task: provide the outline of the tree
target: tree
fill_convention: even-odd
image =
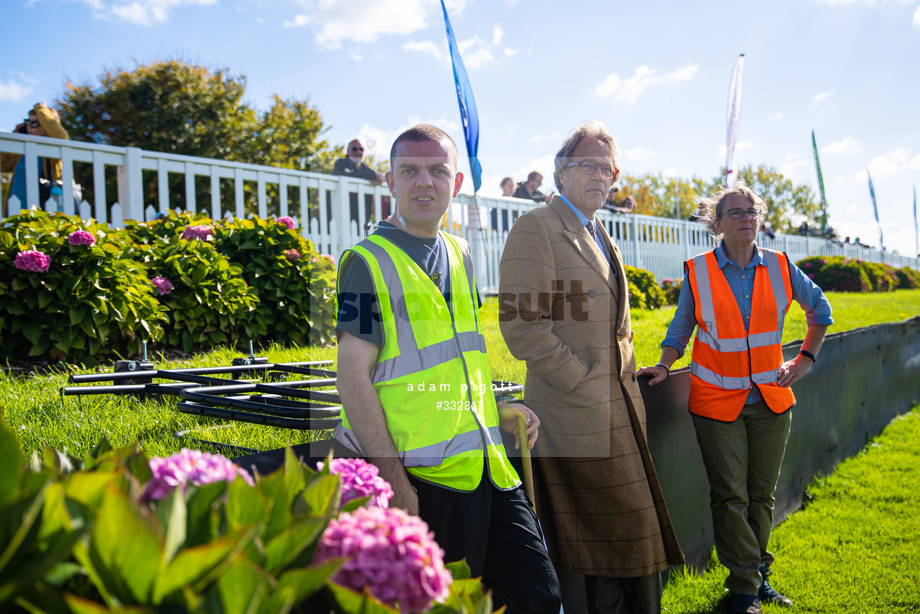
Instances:
[[[808,185],[796,185],[772,167],[761,165],[756,168],[750,165],[739,170],[739,179],[744,182],[759,196],[764,200],[768,210],[765,222],[773,231],[789,233],[795,230],[803,218],[811,224],[820,225],[821,210],[815,194]],[[714,196],[724,185],[724,173],[707,180],[694,176],[688,180],[664,177],[661,173],[638,176],[624,176],[620,184],[620,193],[636,200],[636,213],[673,218],[679,203],[680,217],[685,220],[695,209],[701,198]]]
[[[244,101],[246,76],[229,74],[225,68],[216,70],[175,60],[167,60],[144,65],[136,64],[133,70],[109,70],[100,75],[97,83],[76,84],[67,81],[64,96],[55,102],[72,139],[119,146],[132,146],[147,150],[321,172],[330,170],[337,150],[321,139],[324,129],[320,114],[305,101],[287,100],[275,95],[270,109],[260,115]],[[171,202],[181,203],[184,198],[184,185],[180,177],[170,176]],[[155,177],[146,178],[145,201],[156,204]],[[91,182],[89,169],[76,168],[77,180],[85,186]],[[246,188],[247,209],[254,205],[254,195]],[[222,195],[233,198],[226,181],[222,179]],[[205,182],[196,189],[204,197],[209,189]],[[106,189],[111,204],[116,195],[114,189]],[[270,198],[276,197],[277,189],[273,189]]]
[[[808,185],[796,185],[790,180],[786,178],[774,167],[763,165],[756,167],[749,165],[738,170],[738,179],[742,181],[764,200],[767,207],[765,224],[776,232],[793,233],[804,218],[810,224],[820,228],[821,210],[815,194]],[[707,191],[707,195],[714,194],[724,185],[724,173],[709,181],[704,187]],[[799,216],[798,221],[792,216]]]

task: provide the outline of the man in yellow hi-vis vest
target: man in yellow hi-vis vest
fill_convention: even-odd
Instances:
[[[468,243],[437,228],[462,183],[456,146],[447,134],[432,125],[418,125],[402,133],[392,145],[387,184],[397,204],[394,212],[372,235],[342,255],[339,272],[337,388],[343,404],[343,421],[335,440],[375,463],[394,489],[392,503],[426,520],[448,561],[466,559],[472,574],[492,590],[495,606],[507,605],[509,612],[559,612],[560,588],[534,515],[504,449],[500,429],[516,432],[517,417],[524,417],[530,447],[537,440],[538,417],[520,404],[496,404],[478,310],[480,305]]]

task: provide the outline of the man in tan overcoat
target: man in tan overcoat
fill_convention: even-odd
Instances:
[[[585,122],[573,131],[556,155],[554,179],[562,196],[519,217],[511,231],[500,264],[500,329],[513,356],[526,362],[525,402],[541,419],[541,437],[534,450],[536,507],[562,584],[564,612],[660,612],[661,570],[683,561],[647,445],[645,409],[636,379],[625,272],[621,254],[595,216],[617,175],[617,144],[600,122]]]

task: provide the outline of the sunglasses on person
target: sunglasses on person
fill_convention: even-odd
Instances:
[[[615,180],[618,176],[620,171],[615,166],[608,164],[600,164],[590,161],[585,160],[578,162],[573,162],[567,165],[567,167],[578,166],[581,168],[582,172],[589,176],[594,174],[599,167],[601,170],[601,174],[606,178]]]
[[[364,150],[364,148],[360,147],[352,147],[351,146],[350,151],[358,151],[363,152]]]
[[[731,219],[736,221],[744,219],[756,220],[761,216],[762,212],[754,208],[743,209],[739,208],[734,208],[722,213],[719,217],[727,216]]]
[[[31,120],[27,118],[23,120],[23,123],[33,128],[37,128],[41,127],[41,125],[40,121],[36,120]]]

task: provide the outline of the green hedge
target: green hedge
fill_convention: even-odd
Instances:
[[[666,294],[657,283],[653,274],[645,269],[624,265],[628,285],[630,308],[656,309],[667,304]]]
[[[123,230],[65,215],[29,210],[4,220],[0,233],[0,360],[28,359],[61,361],[93,365],[106,358],[139,353],[142,341],[151,341],[158,350],[175,348],[187,352],[246,341],[328,345],[334,340],[335,267],[331,257],[318,254],[314,245],[293,229],[293,220],[232,219],[215,222],[206,217],[184,212],[172,212],[153,222],[128,222]]]
[[[811,256],[796,262],[797,266],[824,291],[855,292],[886,292],[902,289],[920,288],[920,273],[909,268],[895,269],[887,264],[867,262],[857,259],[851,259],[840,256]]]

